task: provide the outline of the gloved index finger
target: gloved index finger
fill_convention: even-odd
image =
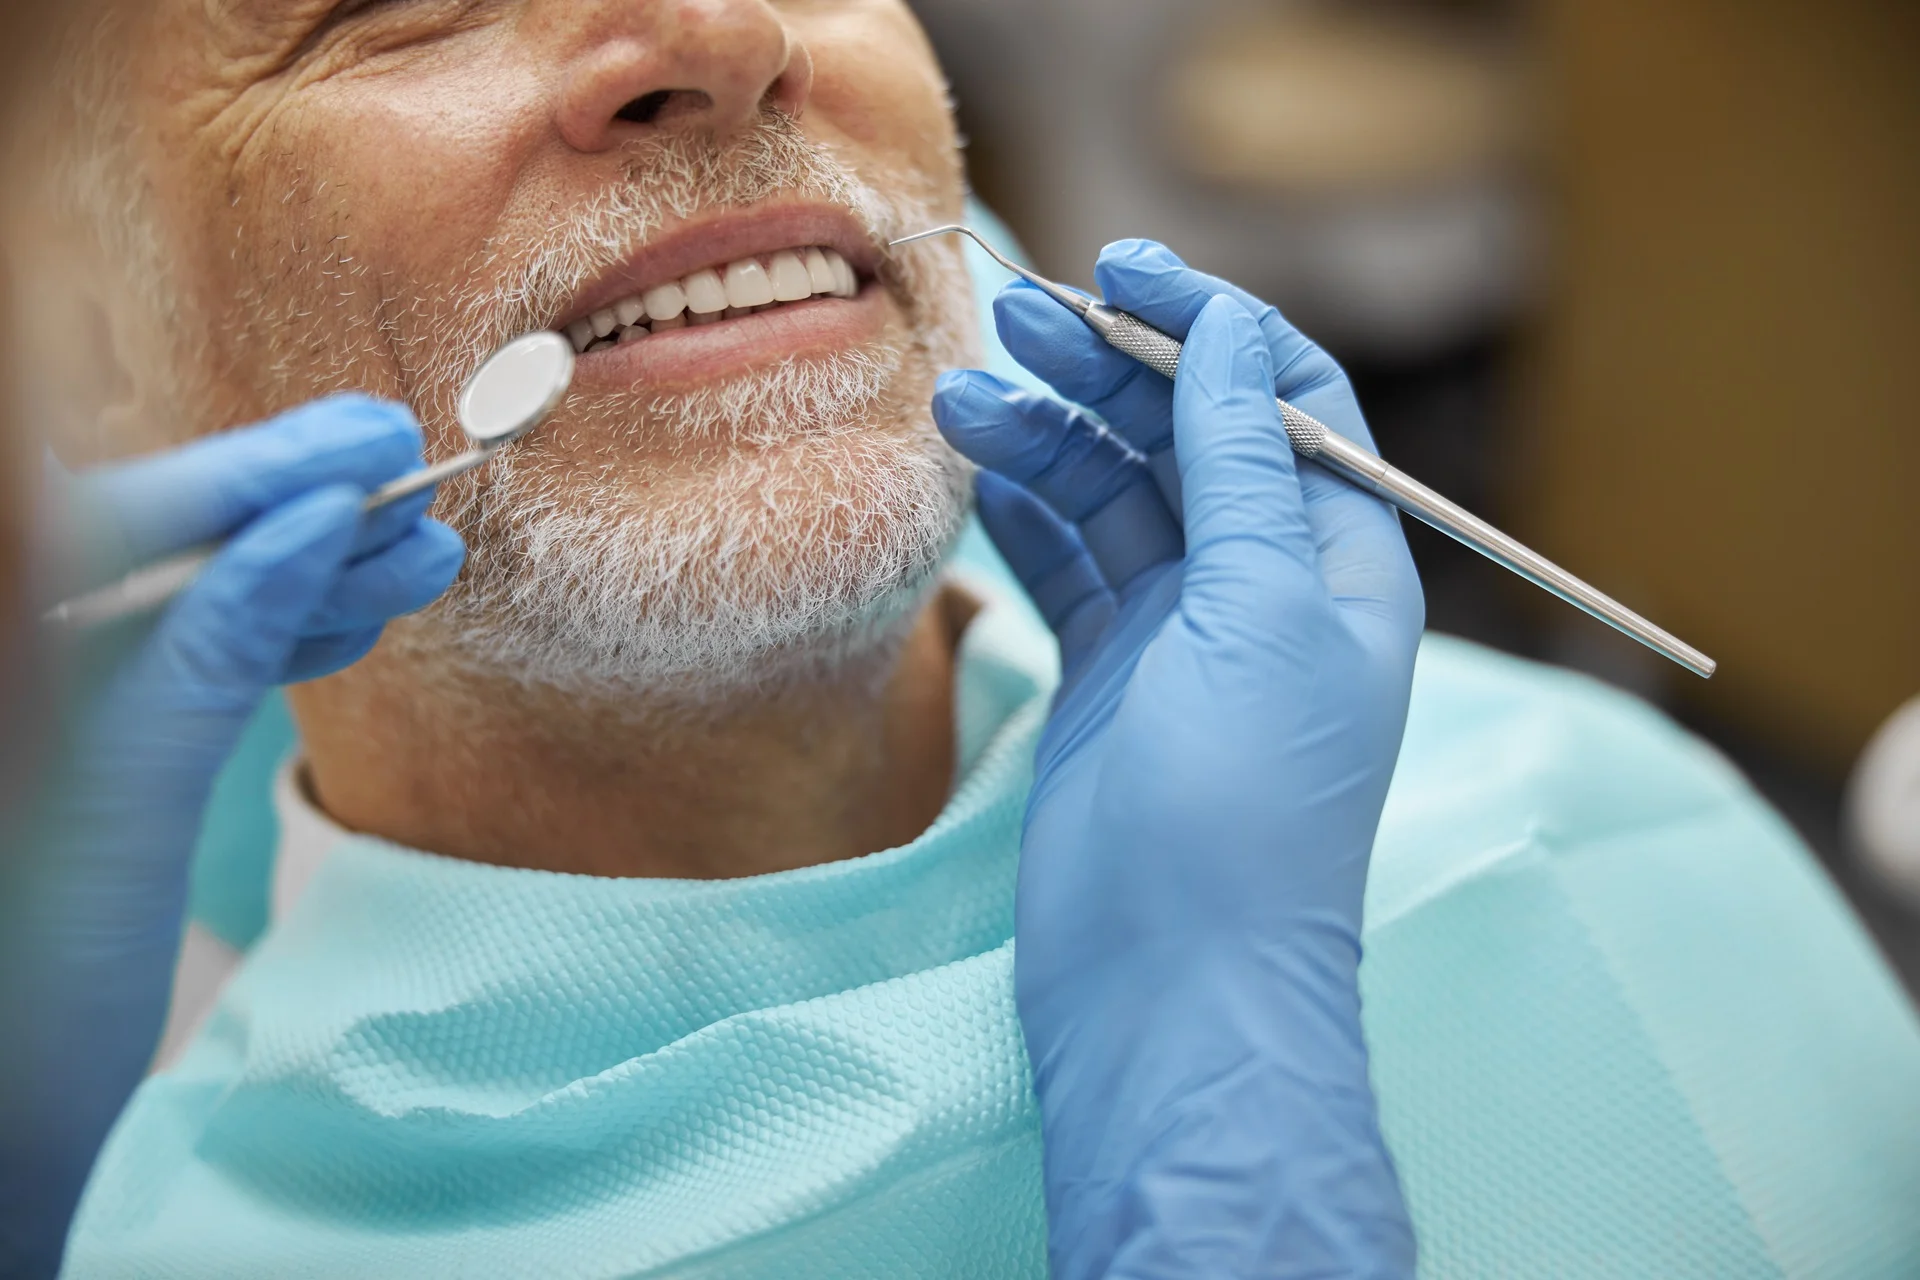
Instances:
[[[162,453],[103,466],[78,476],[77,494],[119,533],[128,566],[226,535],[258,515],[302,493],[330,484],[346,484],[367,491],[420,465],[423,439],[415,419],[403,405],[358,394],[346,394],[315,401],[261,424],[219,433]]]

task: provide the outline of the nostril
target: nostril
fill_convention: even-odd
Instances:
[[[616,114],[616,119],[641,124],[652,124],[674,97],[675,90],[666,89],[650,92],[624,104]]]

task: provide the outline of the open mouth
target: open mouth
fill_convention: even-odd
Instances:
[[[582,355],[645,339],[663,331],[708,325],[826,297],[853,298],[861,291],[858,274],[841,253],[829,247],[811,246],[740,258],[723,265],[704,267],[679,278],[653,285],[567,323],[562,330],[577,353]]]

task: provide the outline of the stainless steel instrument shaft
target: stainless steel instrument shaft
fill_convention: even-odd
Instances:
[[[1711,677],[1717,665],[1713,659],[1403,472],[1283,400],[1276,399],[1289,442],[1296,453],[1470,547],[1545,590],[1633,638],[1699,676]],[[937,227],[893,241],[893,246],[943,234],[965,234],[1003,266],[1037,286],[1075,313],[1110,346],[1172,380],[1177,374],[1182,343],[1131,314],[1080,295],[1009,260],[969,227],[955,224]]]

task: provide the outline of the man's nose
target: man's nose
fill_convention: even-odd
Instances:
[[[556,111],[558,129],[571,147],[594,152],[665,130],[698,128],[721,137],[757,119],[763,103],[798,117],[811,90],[812,64],[806,48],[764,0],[556,0],[572,47]]]

